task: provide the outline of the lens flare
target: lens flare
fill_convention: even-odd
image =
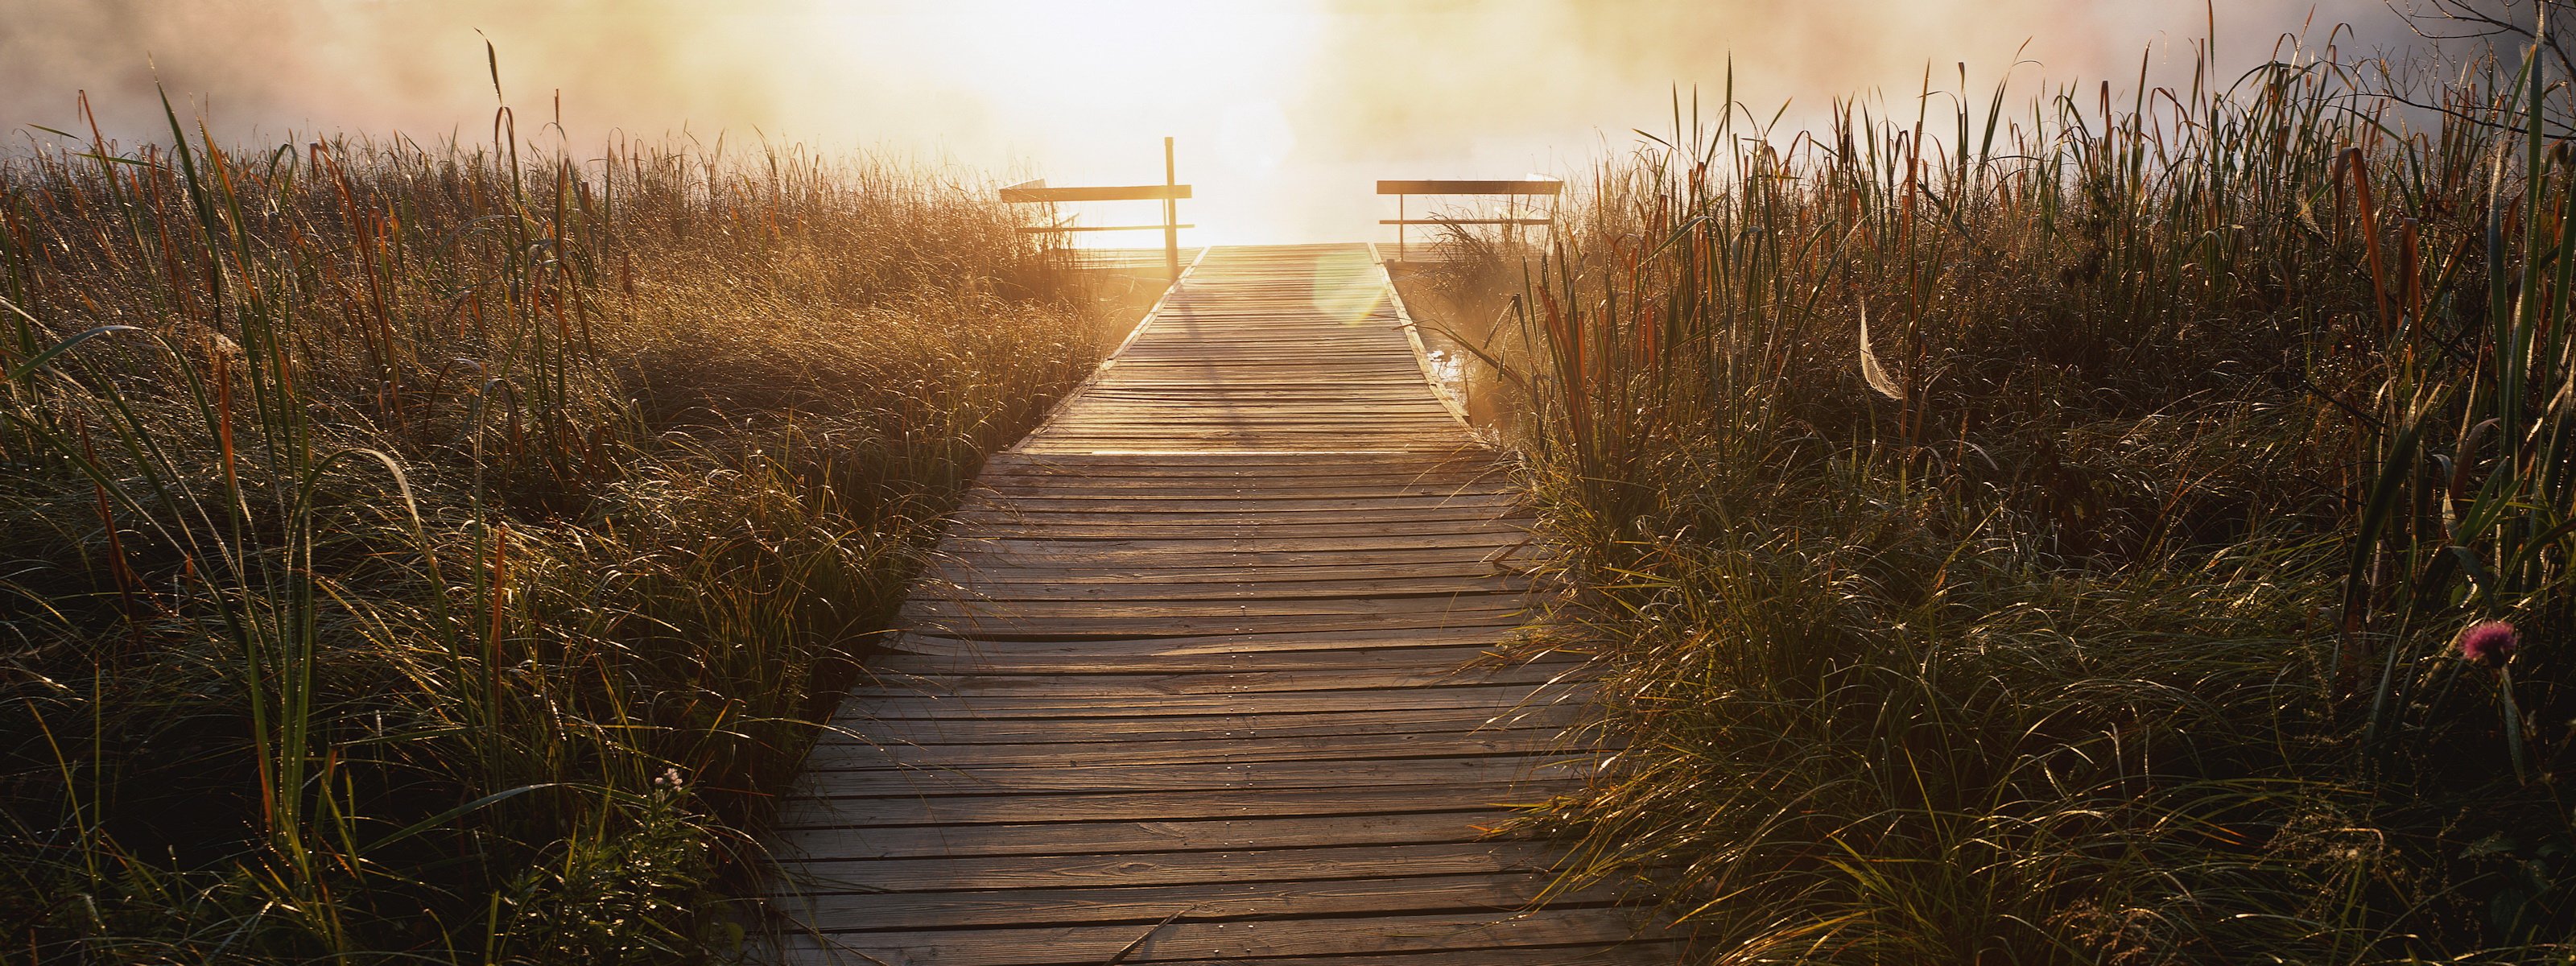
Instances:
[[[1311,299],[1312,306],[1319,314],[1348,326],[1356,326],[1381,310],[1386,304],[1386,287],[1378,282],[1373,259],[1363,250],[1344,250],[1319,257]]]

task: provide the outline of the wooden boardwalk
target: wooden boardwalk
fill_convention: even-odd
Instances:
[[[783,814],[778,905],[798,921],[787,961],[916,964],[1363,963],[1402,966],[1674,962],[1670,942],[1632,940],[1640,913],[1602,890],[1541,899],[1556,854],[1547,843],[1486,837],[1508,807],[1581,782],[1603,753],[1588,729],[1580,664],[1566,655],[1508,664],[1478,659],[1525,621],[1527,545],[1516,493],[1424,379],[1379,268],[1364,245],[1211,249],[1121,352],[1038,432],[994,460],[902,613],[900,633],[845,702]]]

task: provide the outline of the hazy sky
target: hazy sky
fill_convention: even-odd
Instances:
[[[0,128],[74,127],[73,92],[88,89],[111,133],[134,140],[158,127],[153,67],[185,111],[202,110],[222,137],[267,140],[324,129],[486,139],[493,105],[482,42],[497,45],[504,88],[530,134],[559,89],[573,146],[596,145],[613,131],[802,141],[832,148],[872,147],[953,160],[999,176],[1045,177],[1055,184],[1159,182],[1161,136],[1177,136],[1181,179],[1198,187],[1183,213],[1208,241],[1378,238],[1375,178],[1504,177],[1562,170],[1670,124],[1670,92],[1697,86],[1713,101],[1732,55],[1741,97],[1756,104],[1819,110],[1832,95],[1875,90],[1909,111],[1928,63],[1937,89],[1957,87],[1957,61],[1982,93],[2009,67],[2025,92],[2045,82],[2132,81],[2149,46],[2162,71],[2187,63],[2211,16],[2202,0],[1508,0],[1501,2],[1258,0],[876,2],[872,0],[563,0],[0,0]],[[2218,0],[2218,56],[2235,69],[2261,61],[2279,36],[2348,21],[2361,29],[2354,51],[2407,38],[2381,0]]]

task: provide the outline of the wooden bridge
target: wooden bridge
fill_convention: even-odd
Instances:
[[[1563,654],[1509,663],[1479,659],[1526,621],[1529,548],[1516,493],[1426,379],[1384,272],[1365,245],[1209,249],[1097,376],[1016,449],[996,457],[902,613],[902,630],[846,700],[784,813],[777,904],[796,920],[787,961],[913,964],[1365,963],[1401,966],[1674,962],[1670,939],[1636,939],[1640,913],[1606,890],[1548,896],[1557,851],[1545,842],[1487,837],[1509,808],[1579,784],[1601,759],[1577,659]]]

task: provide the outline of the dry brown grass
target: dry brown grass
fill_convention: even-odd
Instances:
[[[0,913],[10,946],[49,962],[265,962],[390,955],[499,962],[668,961],[724,953],[757,917],[737,897],[758,854],[752,833],[963,480],[1090,369],[1106,328],[1095,294],[1015,231],[1019,216],[947,170],[878,159],[823,159],[788,148],[726,158],[678,146],[614,144],[594,160],[505,139],[500,149],[340,140],[221,152],[173,121],[168,145],[49,147],[0,160],[0,465]]]

